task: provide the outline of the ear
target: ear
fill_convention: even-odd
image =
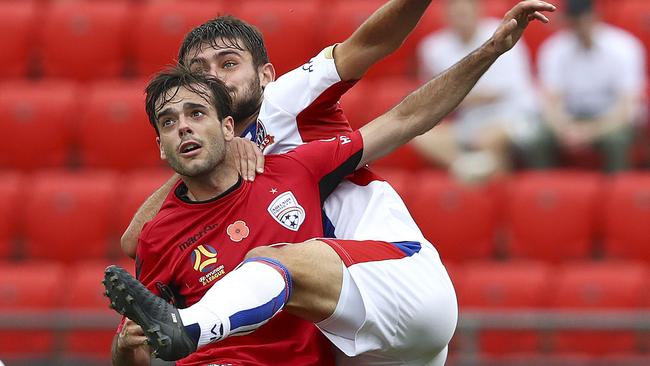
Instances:
[[[235,136],[234,129],[234,119],[230,116],[226,116],[222,121],[222,130],[224,138],[227,141],[231,141],[233,140]]]
[[[156,137],[156,142],[159,148],[160,154],[161,161],[162,160],[166,160],[166,155],[163,148],[161,144],[160,137]]]
[[[262,87],[266,87],[269,83],[275,80],[276,73],[275,72],[274,66],[270,63],[266,63],[266,64],[258,68],[259,77],[260,79],[260,83]]]

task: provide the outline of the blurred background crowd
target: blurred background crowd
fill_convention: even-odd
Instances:
[[[649,365],[650,361],[650,131],[648,124],[647,52],[650,48],[650,0],[558,0],[549,25],[532,24],[519,44],[495,63],[455,112],[433,130],[372,166],[396,187],[425,234],[436,245],[456,285],[461,312],[458,333],[452,344],[449,365]],[[385,0],[0,0],[0,125],[6,136],[0,146],[0,277],[0,357],[7,365],[108,364],[110,343],[118,319],[107,309],[100,282],[105,265],[117,262],[133,269],[132,262],[119,253],[119,238],[139,204],[172,174],[160,160],[154,133],[144,113],[144,84],[153,73],[172,62],[185,32],[218,14],[232,14],[260,27],[278,76],[302,64],[324,47],[347,37]],[[422,83],[445,70],[488,39],[514,0],[434,0],[417,28],[401,49],[376,66],[340,101],[354,129],[381,114]]]

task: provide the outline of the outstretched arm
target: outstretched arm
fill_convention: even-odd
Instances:
[[[409,95],[397,106],[360,129],[364,142],[364,151],[360,166],[385,155],[419,135],[431,129],[458,105],[499,56],[512,48],[519,39],[530,21],[536,19],[545,23],[549,20],[539,12],[556,10],[554,6],[543,1],[521,1],[506,14],[501,24],[489,40],[456,64]]]
[[[373,13],[350,37],[334,49],[334,59],[341,80],[353,80],[360,79],[371,66],[400,47],[408,35],[414,28],[431,1],[432,0],[392,0]]]

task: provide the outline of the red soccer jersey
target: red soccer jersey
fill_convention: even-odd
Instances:
[[[361,158],[363,144],[359,131],[349,135],[308,143],[284,155],[271,155],[266,158],[264,173],[251,182],[241,180],[228,191],[213,199],[202,202],[190,202],[182,198],[187,189],[180,181],[167,198],[156,218],[145,226],[140,237],[137,252],[137,276],[155,294],[174,300],[177,306],[183,308],[196,303],[211,285],[235,268],[251,248],[281,242],[293,243],[323,236],[322,203],[344,176],[353,172]],[[234,337],[200,348],[198,352],[179,362],[178,365],[229,364],[237,365],[333,365],[331,345],[313,324],[286,313],[281,313],[252,334]]]

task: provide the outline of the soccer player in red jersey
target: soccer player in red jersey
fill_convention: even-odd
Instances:
[[[319,205],[345,175],[431,128],[457,105],[496,58],[514,45],[531,19],[548,20],[538,11],[552,11],[555,7],[541,1],[525,1],[514,7],[489,41],[457,64],[410,95],[396,107],[356,132],[304,145],[293,152],[267,159],[265,173],[256,182],[244,185],[226,152],[234,135],[233,121],[224,102],[228,93],[219,83],[179,71],[159,75],[148,87],[148,115],[159,130],[161,154],[184,178],[173,191],[175,205],[187,204],[177,216],[163,210],[151,227],[161,220],[180,222],[190,214],[193,225],[199,220],[225,219],[204,227],[224,243],[226,234],[234,243],[250,237],[251,250],[242,249],[243,263],[228,273],[225,267],[216,267],[219,249],[207,244],[195,245],[191,257],[194,270],[211,267],[209,274],[198,278],[182,264],[184,255],[172,255],[184,246],[139,245],[140,277],[157,276],[171,268],[182,293],[196,281],[202,284],[222,276],[194,306],[180,310],[152,294],[124,271],[114,267],[107,269],[105,284],[113,306],[140,324],[160,357],[174,359],[199,350],[232,340],[229,336],[251,332],[269,321],[284,308],[287,312],[316,323],[324,334],[347,355],[358,356],[339,363],[391,362],[398,364],[444,364],[446,347],[455,326],[455,298],[450,281],[421,281],[416,274],[445,270],[428,260],[438,255],[430,244],[415,242],[392,243],[371,241],[359,242],[329,239],[307,240],[297,245],[259,246],[269,231],[281,228],[296,233],[289,235],[283,230],[281,240],[297,243],[309,236],[321,217]],[[159,261],[161,257],[171,260],[163,269]],[[261,226],[253,230],[245,222]],[[205,207],[218,207],[216,213]],[[391,283],[390,277],[403,277]],[[142,234],[148,238],[148,226]]]

